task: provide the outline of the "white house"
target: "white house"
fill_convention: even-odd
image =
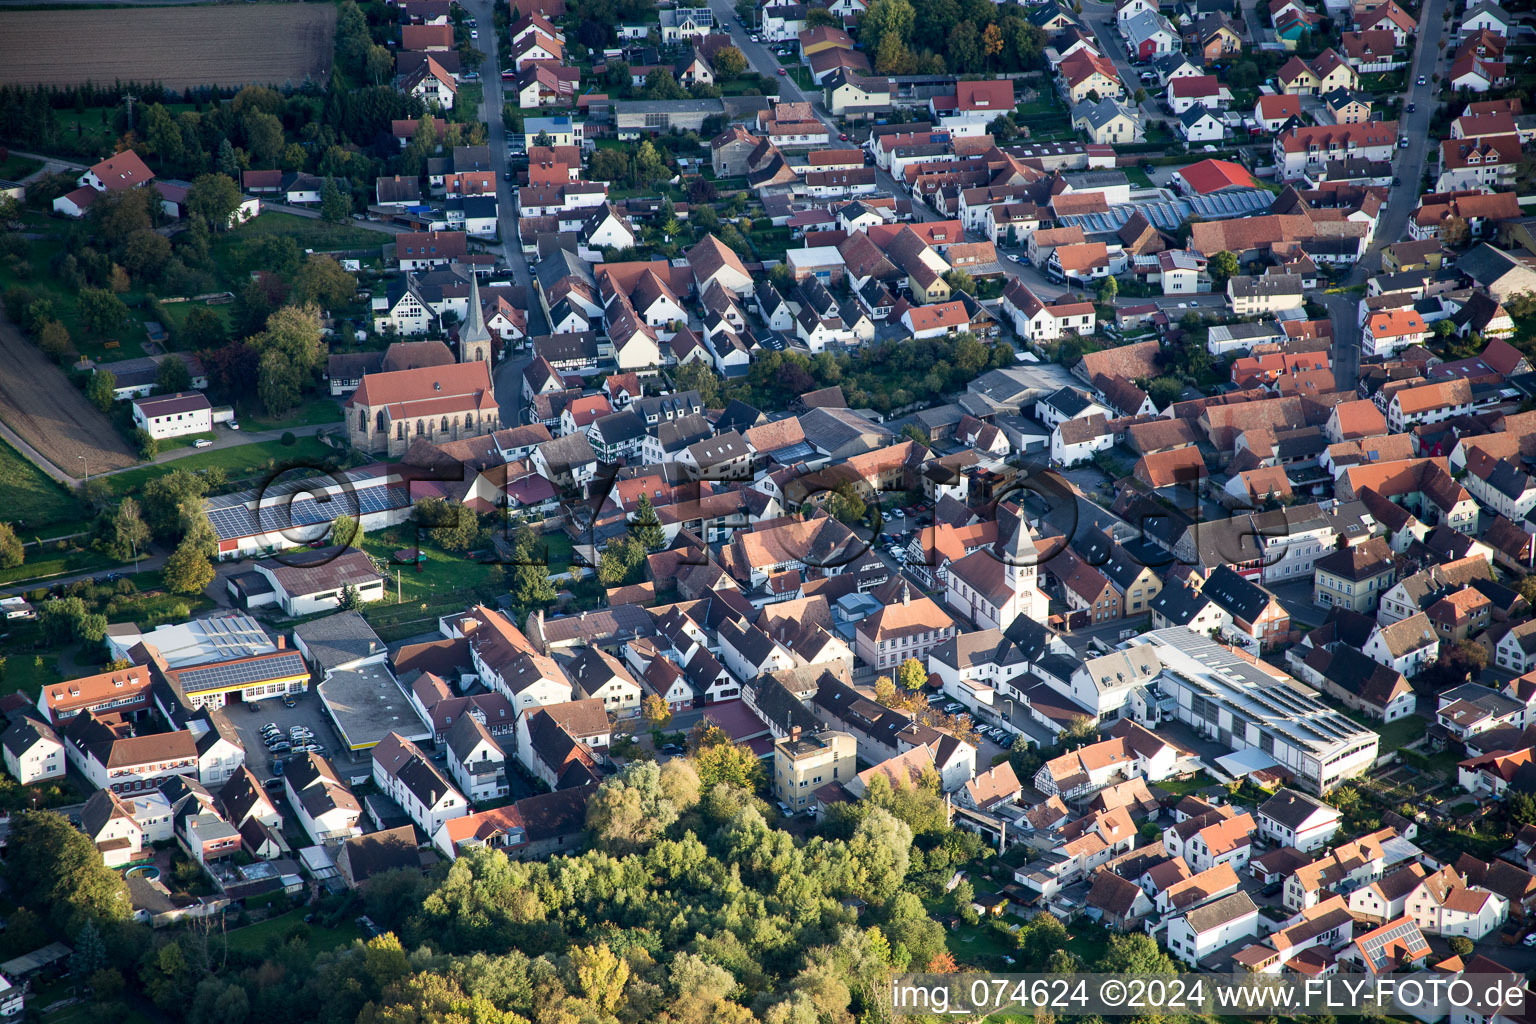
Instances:
[[[193,391],[145,398],[137,398],[132,401],[134,423],[157,439],[213,432],[212,405],[204,394]]]
[[[372,749],[373,780],[381,791],[396,801],[416,825],[429,835],[435,835],[446,821],[469,813],[468,801],[449,781],[429,758],[411,741],[392,731]]]
[[[1340,812],[1316,799],[1289,788],[1282,788],[1258,808],[1259,834],[1275,844],[1307,852],[1324,847],[1338,831],[1342,818]]]
[[[1211,953],[1240,939],[1257,936],[1258,909],[1246,892],[1239,892],[1218,900],[1198,906],[1168,923],[1166,939],[1168,950],[1179,959],[1194,966]]]
[[[64,746],[54,729],[39,718],[20,716],[0,737],[0,748],[6,768],[13,778],[24,785],[62,777],[66,772],[66,756]]]
[[[472,714],[462,714],[451,727],[446,737],[446,763],[450,773],[471,802],[489,801],[509,796],[510,788],[506,771],[506,755],[501,746],[486,727]]]
[[[302,757],[289,761],[283,777],[284,790],[296,817],[315,844],[322,845],[341,841],[351,836],[361,835],[361,806],[349,788],[341,781],[328,761],[315,752],[308,752]]]

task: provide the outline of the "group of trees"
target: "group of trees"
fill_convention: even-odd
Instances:
[[[681,387],[696,387],[721,402],[737,397],[763,410],[785,409],[796,396],[821,387],[841,385],[852,407],[868,407],[885,413],[960,390],[986,370],[1012,365],[1014,352],[1007,344],[989,345],[967,333],[950,338],[910,339],[867,346],[850,354],[820,353],[811,357],[791,352],[761,354],[753,360],[744,381],[722,382],[708,369],[679,368]]]
[[[1040,66],[1045,40],[1044,33],[1026,19],[1026,8],[1015,4],[993,4],[986,0],[874,0],[861,18],[857,33],[864,49],[874,55],[875,70],[881,74],[981,74],[1024,71]]]
[[[609,541],[602,552],[597,569],[598,583],[607,588],[636,583],[643,577],[647,554],[660,549],[665,542],[663,530],[659,519],[647,495],[642,493],[626,533]]]

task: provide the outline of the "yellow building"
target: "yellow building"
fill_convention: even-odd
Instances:
[[[823,731],[804,737],[799,727],[794,727],[788,737],[780,739],[774,744],[774,789],[779,801],[796,813],[814,805],[816,791],[823,786],[835,782],[847,782],[857,776],[857,746],[855,738],[847,732]]]

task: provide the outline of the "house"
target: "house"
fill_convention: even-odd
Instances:
[[[67,762],[64,745],[53,728],[40,718],[27,714],[21,714],[14,717],[11,723],[0,736],[0,751],[7,770],[15,780],[23,785],[52,780],[65,775]]]
[[[1288,788],[1282,788],[1258,807],[1258,834],[1277,845],[1307,852],[1326,846],[1339,829],[1342,819],[1340,812],[1310,796]]]
[[[289,616],[301,616],[340,607],[349,590],[355,590],[358,601],[369,602],[383,599],[385,580],[365,553],[359,549],[335,547],[310,550],[304,554],[261,560],[253,568],[271,587],[275,603]]]
[[[597,787],[588,785],[525,798],[509,805],[449,820],[433,838],[434,845],[450,860],[456,859],[464,850],[482,846],[501,850],[506,856],[519,859],[543,858],[559,852],[579,850],[585,829],[587,803]]]
[[[315,844],[322,845],[339,841],[349,836],[363,834],[360,826],[361,806],[351,791],[338,777],[329,761],[315,752],[308,752],[289,761],[283,776],[283,786],[288,802],[299,822]]]
[[[453,779],[472,803],[495,800],[509,796],[510,788],[506,772],[506,755],[501,745],[485,725],[472,714],[462,714],[451,726],[446,737],[447,756],[446,764]]]
[[[1391,310],[1373,313],[1367,318],[1362,330],[1361,346],[1365,355],[1380,358],[1388,358],[1405,348],[1423,344],[1428,337],[1429,329],[1419,311],[1410,308]],[[1392,427],[1394,432],[1400,432],[1404,427]]]
[[[130,807],[117,793],[106,790],[96,790],[79,812],[80,828],[95,845],[107,868],[118,868],[141,859],[144,842],[143,832],[133,815]]]
[[[1218,141],[1225,137],[1226,128],[1210,109],[1203,105],[1196,105],[1185,110],[1178,117],[1178,131],[1188,143]]]
[[[1135,111],[1115,99],[1101,99],[1097,103],[1089,98],[1073,106],[1071,114],[1073,128],[1087,135],[1089,141],[1100,144],[1129,143],[1140,141],[1144,137],[1141,122]]]
[[[1167,928],[1166,943],[1170,953],[1194,967],[1211,952],[1241,940],[1253,938],[1258,932],[1258,909],[1246,892],[1238,892],[1195,908],[1169,922]]]
[[[1179,35],[1167,19],[1155,10],[1145,10],[1120,22],[1119,29],[1125,40],[1128,57],[1136,62],[1150,61],[1178,49]]]
[[[194,735],[188,730],[134,735],[131,726],[116,714],[105,714],[99,717],[94,712],[85,711],[72,717],[61,735],[65,748],[66,760],[86,777],[96,788],[128,793],[157,788],[161,782],[179,776],[196,776],[198,772],[198,752]]]
[[[517,727],[516,755],[519,763],[551,789],[569,789],[598,781],[599,758],[610,742],[611,728],[600,701],[586,699],[537,708],[520,716]]]
[[[1338,607],[1365,614],[1373,614],[1381,596],[1395,583],[1395,562],[1393,553],[1383,538],[1375,537],[1361,543],[1330,552],[1314,561],[1314,603],[1326,608]]]
[[[211,404],[205,394],[195,391],[132,399],[133,422],[157,440],[180,436],[211,433],[213,429]]]
[[[1397,144],[1397,121],[1373,122],[1364,124],[1291,127],[1278,134],[1273,142],[1273,154],[1282,181],[1291,181],[1310,171],[1321,170],[1330,162],[1353,157],[1372,162],[1388,162],[1394,157]],[[1354,90],[1354,85],[1341,86]]]
[[[1234,314],[1240,316],[1253,316],[1299,309],[1304,305],[1306,291],[1301,277],[1293,274],[1266,274],[1261,276],[1235,275],[1228,279],[1226,291],[1227,301]]]
[[[1367,642],[1361,649],[1365,655],[1394,671],[1411,678],[1438,658],[1440,638],[1427,616],[1421,612],[1398,621],[1373,628]]]
[[[773,747],[773,788],[778,799],[797,812],[813,807],[817,800],[817,791],[826,785],[849,782],[857,775],[856,740],[851,733],[834,730],[819,730],[806,735],[799,726],[793,726],[787,735],[776,740]]]
[[[371,750],[373,779],[379,790],[399,803],[414,823],[429,835],[435,835],[445,821],[468,814],[468,802],[415,743],[392,731]]]
[[[1462,16],[1457,27],[1459,37],[1464,39],[1485,32],[1507,37],[1511,35],[1515,23],[1508,11],[1498,5],[1487,0],[1482,1],[1469,6]]]
[[[1263,131],[1272,134],[1279,131],[1301,116],[1300,96],[1295,94],[1261,95],[1256,103],[1254,116],[1256,121]]]
[[[414,828],[409,824],[364,835],[350,836],[342,842],[335,856],[336,868],[347,887],[354,890],[364,888],[370,879],[387,871],[407,869],[419,871],[421,867]]]
[[[433,57],[427,56],[420,66],[400,78],[398,88],[406,94],[422,101],[430,109],[445,111],[452,110],[457,95],[458,87],[455,78]]]

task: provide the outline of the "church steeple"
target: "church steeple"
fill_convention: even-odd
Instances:
[[[459,334],[460,362],[478,361],[491,362],[492,337],[484,321],[482,305],[479,294],[477,274],[471,269],[467,314]]]

